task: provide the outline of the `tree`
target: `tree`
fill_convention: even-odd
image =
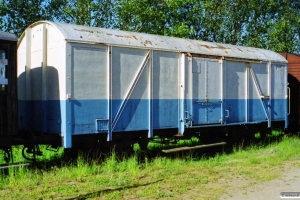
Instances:
[[[19,36],[26,27],[39,20],[48,20],[92,26],[110,28],[155,34],[202,40],[216,42],[257,47],[270,49],[276,51],[280,51],[300,53],[300,2],[296,0],[254,0],[250,1],[238,0],[124,0],[0,0],[0,29],[14,33]]]
[[[0,0],[0,20],[0,27],[5,31],[14,33],[19,37],[24,30],[24,29],[34,22],[41,20],[46,20],[57,21],[82,25],[106,27],[112,27],[114,23],[114,8],[115,0],[43,0]]]
[[[120,0],[116,9],[117,25],[119,29],[149,33],[196,39],[201,39],[207,41],[226,43],[264,48],[270,49],[275,51],[300,52],[299,37],[300,9],[299,2],[295,0],[255,0],[251,1],[237,0],[205,0],[201,1],[197,0],[138,0]]]
[[[275,11],[272,18],[273,20],[272,27],[268,31],[268,39],[266,48],[276,51],[281,52],[296,52],[300,53],[300,2],[296,1],[284,0],[279,0],[278,3],[274,9]]]
[[[300,17],[299,12],[299,4],[297,1],[293,2],[294,1],[281,0],[277,1],[271,0],[253,0],[249,7],[248,7],[251,14],[248,23],[246,23],[245,30],[242,37],[241,44],[243,45],[269,49],[274,51],[283,52],[299,52],[299,21]]]
[[[151,33],[163,35],[165,34],[164,29],[165,31],[165,15],[166,17],[164,1],[162,0],[142,0],[138,1],[132,0],[120,0],[116,9],[117,23],[117,27],[122,30]]]
[[[180,37],[187,37],[191,32],[189,28],[188,23],[185,19],[184,15],[188,13],[185,12],[190,8],[190,4],[193,0],[138,0],[140,1],[132,0],[120,0],[116,9],[116,14],[117,22],[116,27],[123,30],[135,31],[140,32],[156,34],[163,35],[170,35]]]
[[[25,28],[34,22],[41,20],[44,20],[51,19],[51,16],[47,15],[47,11],[48,7],[47,6],[49,5],[48,1],[42,0],[2,0],[1,3],[1,11],[0,13],[2,17],[2,21],[1,23],[4,31],[12,32],[18,36],[20,36],[22,32],[23,32]]]
[[[114,23],[114,16],[115,0],[56,0],[57,2],[61,2],[54,5],[59,5],[56,12],[55,17],[58,21],[69,23],[74,23],[74,24],[91,26],[102,27],[112,27]]]

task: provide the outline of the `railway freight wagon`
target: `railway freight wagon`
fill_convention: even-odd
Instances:
[[[18,82],[19,120],[19,126],[34,132],[51,133],[61,136],[63,148],[71,148],[84,143],[92,146],[92,140],[117,141],[126,146],[136,142],[144,143],[155,136],[163,137],[184,136],[188,137],[203,132],[210,134],[211,131],[237,127],[242,127],[246,128],[252,125],[260,125],[267,128],[278,124],[282,127],[287,127],[288,120],[287,91],[287,60],[279,54],[268,50],[169,37],[60,23],[44,21],[40,21],[33,24],[26,29],[19,40],[18,47]]]
[[[299,131],[300,117],[299,115],[300,111],[300,83],[299,85],[300,77],[300,55],[288,53],[280,53],[281,55],[287,59],[289,68],[288,73],[288,80],[290,91],[289,110],[290,110],[289,121],[289,130],[294,133],[296,133]]]
[[[10,135],[10,136],[18,134],[17,133],[17,89],[16,91],[17,85],[17,62],[16,58],[17,52],[17,43],[18,39],[15,35],[8,33],[0,31],[0,114],[0,136]]]
[[[17,43],[18,39],[15,35],[8,33],[0,31],[0,150],[5,151],[5,161],[9,161],[11,147],[14,143],[13,138],[18,134],[17,123],[17,61],[16,57],[17,53]],[[2,159],[2,153],[1,152],[0,159]]]

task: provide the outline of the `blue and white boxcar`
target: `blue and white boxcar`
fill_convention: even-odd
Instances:
[[[106,135],[108,141],[113,140],[115,134],[129,134],[138,136],[139,131],[147,132],[147,137],[151,138],[158,129],[158,134],[167,130],[176,130],[176,133],[184,134],[186,129],[214,126],[223,126],[265,123],[270,128],[275,120],[287,125],[287,116],[288,112],[287,99],[287,62],[281,55],[268,50],[169,37],[60,23],[40,21],[27,28],[20,38],[18,47],[19,119],[19,126],[29,130],[58,134],[62,136],[64,148],[72,148],[72,138],[81,135]]]

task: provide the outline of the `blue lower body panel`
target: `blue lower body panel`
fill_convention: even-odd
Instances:
[[[143,100],[128,100],[122,111],[120,109],[122,102],[121,100],[112,100],[112,108],[110,111],[108,100],[81,100],[59,101],[19,101],[19,126],[26,129],[60,134],[64,136],[65,147],[70,147],[72,135],[103,133],[108,133],[108,128],[110,121],[115,124],[111,132],[121,132],[145,130],[154,129],[158,129],[179,128],[179,100],[175,99],[169,99],[159,100],[155,99],[151,101],[142,99]],[[266,111],[270,110],[271,121],[287,120],[287,107],[285,99],[273,99],[270,106],[266,100],[263,105],[261,100],[226,100],[216,103],[199,103],[195,103],[196,100],[185,100],[185,111],[188,111],[188,116],[184,115],[193,121],[193,125],[211,125],[238,124],[266,122],[269,114]],[[152,125],[150,118],[152,116]],[[108,118],[112,115],[112,119]]]
[[[149,126],[150,116],[150,104],[149,100],[129,100],[123,110],[113,130],[115,132],[131,131],[142,130],[148,130]],[[152,123],[154,129],[171,128],[176,128],[178,125],[178,100],[173,100],[153,100],[152,116],[153,120],[153,125]],[[120,100],[112,100],[112,116],[113,120],[116,120],[116,116],[121,105],[122,101]]]
[[[69,112],[70,112],[71,117],[70,121],[72,134],[84,134],[97,133],[95,123],[96,118],[97,119],[108,119],[108,101],[102,100],[83,100],[85,101],[79,100],[71,100],[69,101],[70,107],[71,107]]]
[[[71,134],[86,134],[97,133],[97,128],[96,119],[109,120],[109,115],[108,100],[81,100],[59,101],[19,101],[19,117],[23,116],[22,121],[19,121],[20,127],[33,130],[48,132],[61,133],[66,123],[71,125]],[[122,103],[122,100],[112,100],[112,122],[115,121],[113,132],[148,130],[150,119],[150,105],[149,100],[129,100],[126,104],[118,119],[115,118]],[[169,128],[176,128],[178,125],[178,100],[173,100],[153,100],[152,103],[153,107],[151,112],[153,120],[152,123],[154,129]]]
[[[242,123],[246,122],[246,115],[248,118],[248,122],[256,122],[267,121],[268,118],[267,113],[270,108],[271,120],[285,120],[287,113],[286,99],[273,99],[270,106],[266,100],[263,105],[261,100],[234,100],[224,100],[223,105],[219,104],[192,104],[196,101],[186,101],[185,105],[193,105],[193,111],[188,113],[193,120],[193,124],[214,124],[224,120],[228,123]],[[19,101],[19,126],[26,129],[30,129],[48,132],[60,133],[62,129],[62,124],[67,121],[65,111],[66,101]],[[83,134],[96,133],[95,119],[109,119],[108,100],[72,100],[69,102],[71,115],[69,120],[72,128],[72,134]],[[116,124],[112,132],[144,130],[148,130],[150,113],[149,115],[149,100],[129,100],[120,115],[119,119],[116,119],[116,115],[121,104],[120,100],[114,100],[112,103],[112,121],[116,120]],[[152,113],[154,129],[169,128],[174,128],[178,127],[179,111],[178,100],[153,100],[153,108]],[[248,109],[245,107],[248,103]],[[188,106],[185,109],[189,110]]]
[[[195,99],[191,100],[185,100],[185,110],[189,112],[187,118],[192,119],[193,125],[208,125],[221,123],[223,122],[227,124],[244,124],[248,122],[251,123],[256,123],[265,122],[269,119],[272,121],[287,120],[287,103],[286,99],[272,99],[270,103],[269,100],[251,99],[246,100],[246,99],[239,100],[235,99],[226,99],[221,102],[220,100],[216,99],[210,99],[209,101],[202,99]]]
[[[19,123],[19,127],[29,130],[41,131],[45,132],[56,133],[61,133],[62,127],[62,120],[65,119],[65,114],[61,111],[65,109],[65,101],[23,101],[19,100],[18,102],[19,114],[18,112]]]
[[[224,110],[228,110],[229,115],[226,119],[226,123],[233,123],[254,122],[259,122],[268,121],[269,117],[270,117],[271,121],[287,120],[287,101],[284,99],[272,99],[270,105],[269,100],[252,99],[248,100],[224,100]],[[269,115],[270,112],[270,116]]]

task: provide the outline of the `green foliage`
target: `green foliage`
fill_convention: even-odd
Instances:
[[[1,24],[3,30],[14,33],[19,37],[26,27],[35,22],[41,20],[51,20],[52,18],[49,5],[50,0],[2,0],[0,4],[0,15],[2,19]]]
[[[296,52],[300,52],[299,37],[300,33],[299,24],[300,20],[299,3],[296,1],[291,2],[287,0],[276,1],[272,0],[258,0],[248,1],[238,0],[234,1],[230,0],[208,0],[204,1],[190,0],[157,0],[153,1],[143,0],[139,1],[131,0],[124,0],[119,2],[116,12],[117,20],[117,27],[120,29],[141,32],[203,40],[208,41],[250,46],[270,49],[275,51]]]
[[[55,18],[61,21],[69,23],[74,23],[79,25],[83,25],[101,27],[110,27],[114,24],[114,20],[113,13],[114,15],[115,4],[113,0],[54,0],[57,1],[54,5],[59,5],[57,9],[57,14],[56,12]]]
[[[300,7],[300,3],[296,1],[280,0],[282,1],[266,0],[254,0],[251,9],[251,13],[250,20],[246,27],[246,33],[243,37],[243,41],[242,44],[252,46],[269,49],[279,52],[294,52],[296,53],[300,51],[299,46],[300,22],[299,24],[300,15],[299,11]]]
[[[76,24],[109,28],[163,35],[217,42],[226,43],[264,48],[280,52],[300,53],[300,2],[296,1],[282,0],[277,1],[273,0],[254,0],[250,1],[236,0],[204,0],[204,1],[192,0],[93,0],[0,0],[0,29],[14,33],[19,36],[26,27],[32,23],[39,20],[51,20]]]

